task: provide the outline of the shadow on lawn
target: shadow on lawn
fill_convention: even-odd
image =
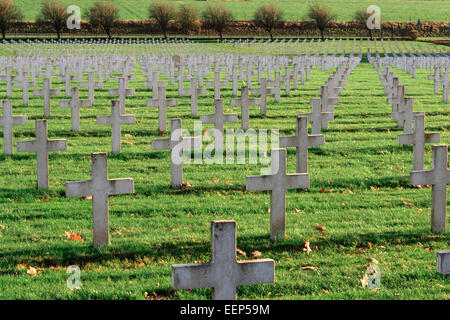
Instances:
[[[211,246],[210,239],[197,243],[189,241],[172,241],[149,245],[142,242],[131,245],[114,245],[97,250],[88,242],[79,242],[62,245],[47,244],[36,250],[12,250],[0,254],[0,260],[13,267],[20,263],[41,267],[78,265],[82,269],[86,264],[97,263],[102,263],[115,260],[131,262],[141,261],[143,257],[150,257],[154,263],[159,258],[176,257],[174,264],[183,263],[192,263],[199,260],[209,261]],[[351,233],[340,236],[334,236],[314,240],[314,245],[322,251],[330,250],[335,251],[337,246],[341,246],[345,249],[358,251],[359,247],[366,247],[369,241],[373,247],[383,246],[388,250],[400,246],[415,245],[419,242],[425,247],[432,247],[431,242],[442,241],[449,238],[448,234],[435,235],[422,229],[414,232],[390,232],[361,234]],[[293,239],[274,242],[269,239],[269,235],[263,236],[237,237],[237,247],[250,255],[252,251],[257,250],[262,253],[262,258],[271,258],[278,260],[284,252],[299,253],[304,246],[304,238],[300,241]],[[7,274],[13,273],[17,271],[0,270],[0,274]],[[48,257],[49,252],[59,252],[58,256]],[[249,259],[239,255],[237,259],[242,260]]]

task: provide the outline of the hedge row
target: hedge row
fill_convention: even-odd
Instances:
[[[418,30],[421,37],[439,37],[448,36],[449,31],[447,23],[433,22],[422,22],[419,31],[416,23],[410,22],[383,22],[380,30],[374,30],[373,35],[377,37],[408,37],[410,30]],[[113,34],[140,35],[144,34],[155,35],[160,35],[160,31],[155,21],[149,20],[128,20],[126,21],[118,21],[113,29]],[[316,26],[315,22],[308,21],[302,22],[285,22],[283,26],[274,30],[274,36],[301,36],[318,37],[320,34]],[[363,26],[356,22],[331,22],[325,31],[325,36],[352,37],[364,37],[369,36],[368,30]],[[267,36],[267,33],[262,29],[255,26],[253,22],[243,21],[233,21],[224,32],[224,36]],[[54,33],[52,27],[48,24],[36,22],[12,22],[8,33],[17,34],[37,34]],[[80,30],[65,30],[64,33],[76,35],[103,34],[103,30],[94,28],[86,21],[82,21]],[[188,35],[195,36],[217,36],[214,30],[205,29],[199,28],[196,32],[192,32]],[[176,23],[171,23],[169,32],[177,35],[182,34]]]

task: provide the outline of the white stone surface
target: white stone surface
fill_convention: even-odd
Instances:
[[[18,125],[25,125],[29,122],[26,116],[12,116],[12,101],[2,101],[3,111],[2,117],[0,117],[0,124],[3,128],[3,146],[5,155],[12,155],[13,151],[13,126]]]
[[[286,149],[271,149],[271,175],[253,176],[248,176],[246,180],[246,189],[249,191],[271,191],[270,226],[270,234],[272,239],[285,238],[286,205],[286,190],[291,189],[309,188],[309,174],[305,173],[286,174]]]
[[[111,125],[112,129],[112,153],[121,153],[121,124],[131,124],[135,123],[135,115],[127,115],[121,114],[120,105],[120,100],[111,100],[111,116],[97,116],[97,125]]]
[[[66,182],[66,197],[83,197],[92,196],[93,228],[93,236],[94,246],[98,248],[110,244],[109,233],[109,202],[108,197],[112,195],[129,194],[134,193],[134,180],[130,178],[120,179],[108,179],[107,153],[92,153],[92,178],[88,181],[78,181]]]
[[[410,174],[410,181],[412,185],[432,185],[432,199],[431,222],[431,230],[436,233],[445,231],[446,227],[447,195],[447,186],[450,182],[450,171],[448,168],[448,145],[435,145],[432,147],[433,157],[432,170],[413,170]]]
[[[175,290],[199,288],[213,288],[212,297],[215,300],[236,300],[236,287],[239,286],[274,282],[275,278],[275,262],[271,259],[262,259],[246,261],[237,261],[236,256],[236,225],[235,221],[228,221],[212,221],[211,226],[211,261],[208,263],[200,264],[172,265],[172,285]]]
[[[48,152],[55,151],[62,151],[67,149],[67,141],[63,139],[48,140],[47,120],[36,120],[36,140],[32,141],[17,141],[17,152],[35,152],[37,159],[37,185],[38,189],[48,189],[49,185],[49,181],[48,177],[49,173],[48,162]]]

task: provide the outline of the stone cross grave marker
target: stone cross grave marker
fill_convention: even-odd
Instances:
[[[64,74],[59,77],[58,76],[58,80],[63,81],[65,84],[65,95],[66,97],[70,97],[71,95],[71,82],[73,79],[74,81],[76,77],[71,74],[71,69],[69,65],[66,65],[64,68]]]
[[[29,88],[35,87],[38,85],[34,82],[29,82],[26,76],[21,82],[16,82],[14,85],[15,87],[22,88],[22,101],[24,105],[28,105],[29,101]]]
[[[175,119],[171,119],[171,129],[170,138],[166,139],[156,139],[152,140],[152,150],[171,150],[171,184],[173,188],[181,188],[183,181],[183,150],[189,150],[201,147],[201,141],[199,137],[187,138],[182,136],[182,128],[181,119],[177,118]]]
[[[208,263],[198,264],[172,265],[172,285],[175,290],[199,288],[213,288],[212,295],[212,300],[236,300],[236,286],[259,284],[262,283],[272,283],[275,279],[275,262],[271,259],[262,259],[246,261],[237,261],[236,256],[236,221],[228,220],[212,221],[211,226],[211,261]]]
[[[264,115],[266,114],[267,104],[267,95],[271,94],[275,94],[275,89],[273,88],[268,88],[267,85],[267,79],[265,78],[261,78],[260,87],[261,88],[255,88],[251,90],[251,93],[254,94],[260,95],[260,113]]]
[[[309,188],[309,174],[307,173],[286,174],[286,149],[271,149],[271,175],[253,176],[248,176],[246,180],[246,189],[249,191],[271,191],[270,224],[270,235],[273,240],[285,237],[286,205],[286,190],[290,189]]]
[[[203,123],[214,123],[215,132],[214,136],[215,140],[214,142],[215,146],[215,151],[221,153],[219,152],[223,152],[223,148],[224,138],[223,134],[224,128],[224,123],[229,122],[237,122],[237,114],[225,114],[223,111],[223,99],[215,99],[214,106],[215,110],[213,114],[207,115],[200,115],[200,121]]]
[[[321,98],[311,98],[310,101],[312,109],[312,112],[307,114],[300,114],[300,116],[308,116],[308,121],[312,123],[311,132],[313,134],[321,134],[321,128],[328,128],[328,121],[334,120],[334,114],[331,112],[321,112]]]
[[[429,80],[433,80],[434,82],[434,93],[437,94],[438,94],[439,90],[440,80],[441,77],[440,72],[440,67],[439,69],[436,65],[434,68],[434,73],[433,75],[429,75],[428,78]]]
[[[12,67],[6,67],[6,73],[4,76],[0,76],[0,81],[6,81],[7,97],[12,97],[12,85],[14,80],[16,80],[16,76],[12,76]]]
[[[308,146],[317,147],[324,144],[325,140],[323,135],[316,134],[312,135],[308,135],[308,120],[306,116],[297,116],[296,136],[280,137],[279,144],[280,148],[292,147],[296,147],[296,173],[308,173]]]
[[[410,181],[412,185],[432,185],[432,199],[431,222],[431,230],[436,233],[445,231],[446,227],[447,190],[447,186],[450,182],[450,171],[448,168],[448,145],[432,145],[432,152],[433,162],[431,170],[413,170],[410,174]]]
[[[242,129],[248,129],[249,127],[249,106],[255,106],[260,104],[260,99],[258,98],[253,99],[249,99],[249,87],[247,86],[242,86],[241,89],[241,98],[239,99],[231,99],[230,104],[232,106],[241,106]]]
[[[421,112],[414,115],[414,128],[413,133],[407,134],[401,134],[397,136],[398,144],[403,145],[413,145],[413,170],[423,170],[424,166],[424,161],[425,143],[440,143],[440,133],[424,133],[425,123],[425,113]]]
[[[145,87],[150,87],[152,91],[152,100],[158,100],[158,88],[161,86],[166,86],[166,82],[162,81],[158,81],[159,76],[159,72],[155,71],[152,73],[151,81],[146,81],[144,84]]]
[[[119,85],[118,89],[112,89],[108,91],[108,94],[113,95],[119,95],[120,111],[121,114],[125,114],[125,100],[126,96],[133,95],[135,94],[135,89],[130,89],[126,88],[126,81],[125,77],[119,77],[118,79]]]
[[[329,97],[328,86],[326,85],[319,88],[319,93],[321,97],[320,99],[322,106],[322,111],[325,112],[334,112],[334,105],[338,104],[338,97]],[[327,128],[327,125],[324,127],[322,128]],[[327,121],[326,124],[328,123]]]
[[[17,141],[17,152],[35,152],[37,160],[37,185],[38,189],[48,189],[49,183],[48,152],[55,151],[63,151],[67,149],[67,140],[63,139],[48,140],[47,120],[36,120],[35,126],[36,130],[36,140],[32,141]]]
[[[112,125],[112,153],[121,153],[121,124],[131,124],[135,123],[135,115],[125,115],[120,112],[120,100],[111,100],[111,116],[97,116],[97,125]]]
[[[220,81],[220,71],[215,71],[214,74],[214,81],[205,81],[205,86],[208,87],[213,87],[214,89],[214,99],[220,99],[221,95],[220,93],[221,87],[229,86],[228,85],[228,81]]]
[[[38,96],[42,96],[44,99],[44,116],[46,117],[50,117],[50,100],[51,96],[58,95],[60,95],[60,90],[58,89],[51,89],[51,85],[50,80],[49,78],[44,78],[43,81],[43,89],[41,90],[33,90],[33,95]]]
[[[449,87],[449,69],[446,69],[442,83],[443,89],[443,101],[446,103],[448,103]]]
[[[118,179],[108,179],[107,153],[92,153],[92,176],[91,180],[85,181],[76,181],[66,182],[66,197],[83,197],[92,196],[93,228],[93,236],[94,246],[98,248],[110,244],[109,229],[109,201],[108,196],[113,195],[130,194],[134,193],[134,180],[130,178]]]
[[[26,116],[12,116],[12,101],[2,101],[3,109],[3,113],[1,118],[0,116],[0,124],[3,128],[3,146],[5,155],[12,155],[13,151],[13,126],[18,125],[25,125],[29,122]]]
[[[90,100],[80,100],[79,97],[79,87],[75,87],[71,89],[72,93],[72,97],[70,101],[60,101],[58,105],[62,108],[70,108],[72,112],[72,131],[76,132],[80,131],[80,108],[85,107],[91,107],[92,105],[92,101]]]
[[[167,111],[167,107],[172,106],[176,106],[177,104],[177,99],[166,99],[166,85],[158,87],[158,92],[157,99],[149,100],[147,100],[147,107],[158,107],[158,123],[159,131],[166,131]]]
[[[94,104],[94,87],[99,85],[99,83],[95,82],[94,79],[94,72],[90,71],[89,73],[88,71],[88,80],[85,82],[80,82],[79,85],[80,87],[84,87],[88,89],[88,98],[91,102],[91,104]],[[120,98],[121,96],[121,94],[119,93],[108,93],[111,94],[119,94]],[[115,90],[119,90],[120,93],[120,88]],[[123,103],[124,101],[125,97],[124,99],[123,97]],[[130,94],[134,94],[134,91],[133,93]],[[129,90],[131,89],[126,89]],[[109,90],[112,91],[114,90]]]
[[[274,98],[275,102],[280,102],[281,96],[281,86],[280,71],[278,70],[277,69],[275,73],[275,77],[274,81],[268,83],[267,85],[272,86],[273,86],[272,91],[273,95],[274,93]]]
[[[178,92],[179,96],[182,96],[184,91],[183,86],[183,84],[185,80],[189,81],[191,80],[191,76],[189,75],[184,76],[184,68],[181,66],[179,66],[178,69],[177,79],[178,83]]]
[[[450,276],[450,251],[441,251],[437,252],[437,261],[436,259],[437,272],[444,275]]]
[[[403,127],[403,132],[406,134],[412,133],[413,127],[414,118],[415,114],[419,114],[420,112],[413,112],[414,98],[403,98],[400,103],[397,112],[391,112],[391,120],[396,120],[399,127]],[[422,112],[421,113],[426,114]]]
[[[198,82],[197,78],[192,78],[190,79],[191,87],[188,89],[183,89],[182,95],[185,96],[190,96],[191,98],[191,115],[193,116],[197,116],[198,108],[198,95],[202,94],[206,94],[207,92],[206,88],[197,88],[197,84]]]

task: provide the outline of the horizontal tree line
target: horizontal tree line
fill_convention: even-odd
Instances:
[[[376,36],[397,35],[414,39],[421,33],[430,36],[438,36],[446,33],[446,26],[441,23],[399,23],[385,22],[381,23],[382,30],[373,30],[368,28],[367,22],[374,15],[363,9],[355,10],[353,22],[336,22],[336,16],[327,6],[316,3],[310,6],[308,12],[309,21],[299,22],[284,22],[284,11],[273,2],[263,4],[256,9],[251,22],[245,22],[235,21],[229,9],[217,3],[208,6],[201,12],[194,6],[183,4],[177,8],[170,2],[157,1],[149,4],[148,13],[149,21],[118,21],[119,9],[112,1],[97,0],[91,7],[87,15],[87,20],[82,22],[78,29],[69,30],[78,33],[91,33],[97,31],[104,32],[110,39],[114,30],[121,33],[138,32],[155,32],[154,26],[166,39],[169,31],[175,31],[179,34],[205,34],[204,30],[214,30],[222,40],[224,32],[234,34],[232,28],[237,28],[242,32],[258,33],[258,30],[263,30],[273,39],[274,34],[293,35],[302,34],[295,28],[306,28],[305,35],[311,35],[311,30],[316,28],[323,40],[327,28],[331,28],[333,33],[341,32],[343,36],[373,36],[373,32]],[[8,31],[29,33],[33,32],[39,33],[51,30],[60,38],[62,32],[68,31],[68,23],[74,18],[68,13],[67,6],[59,0],[46,0],[42,2],[40,13],[36,18],[36,22],[21,22],[23,15],[12,0],[0,0],[0,29],[4,39]]]

